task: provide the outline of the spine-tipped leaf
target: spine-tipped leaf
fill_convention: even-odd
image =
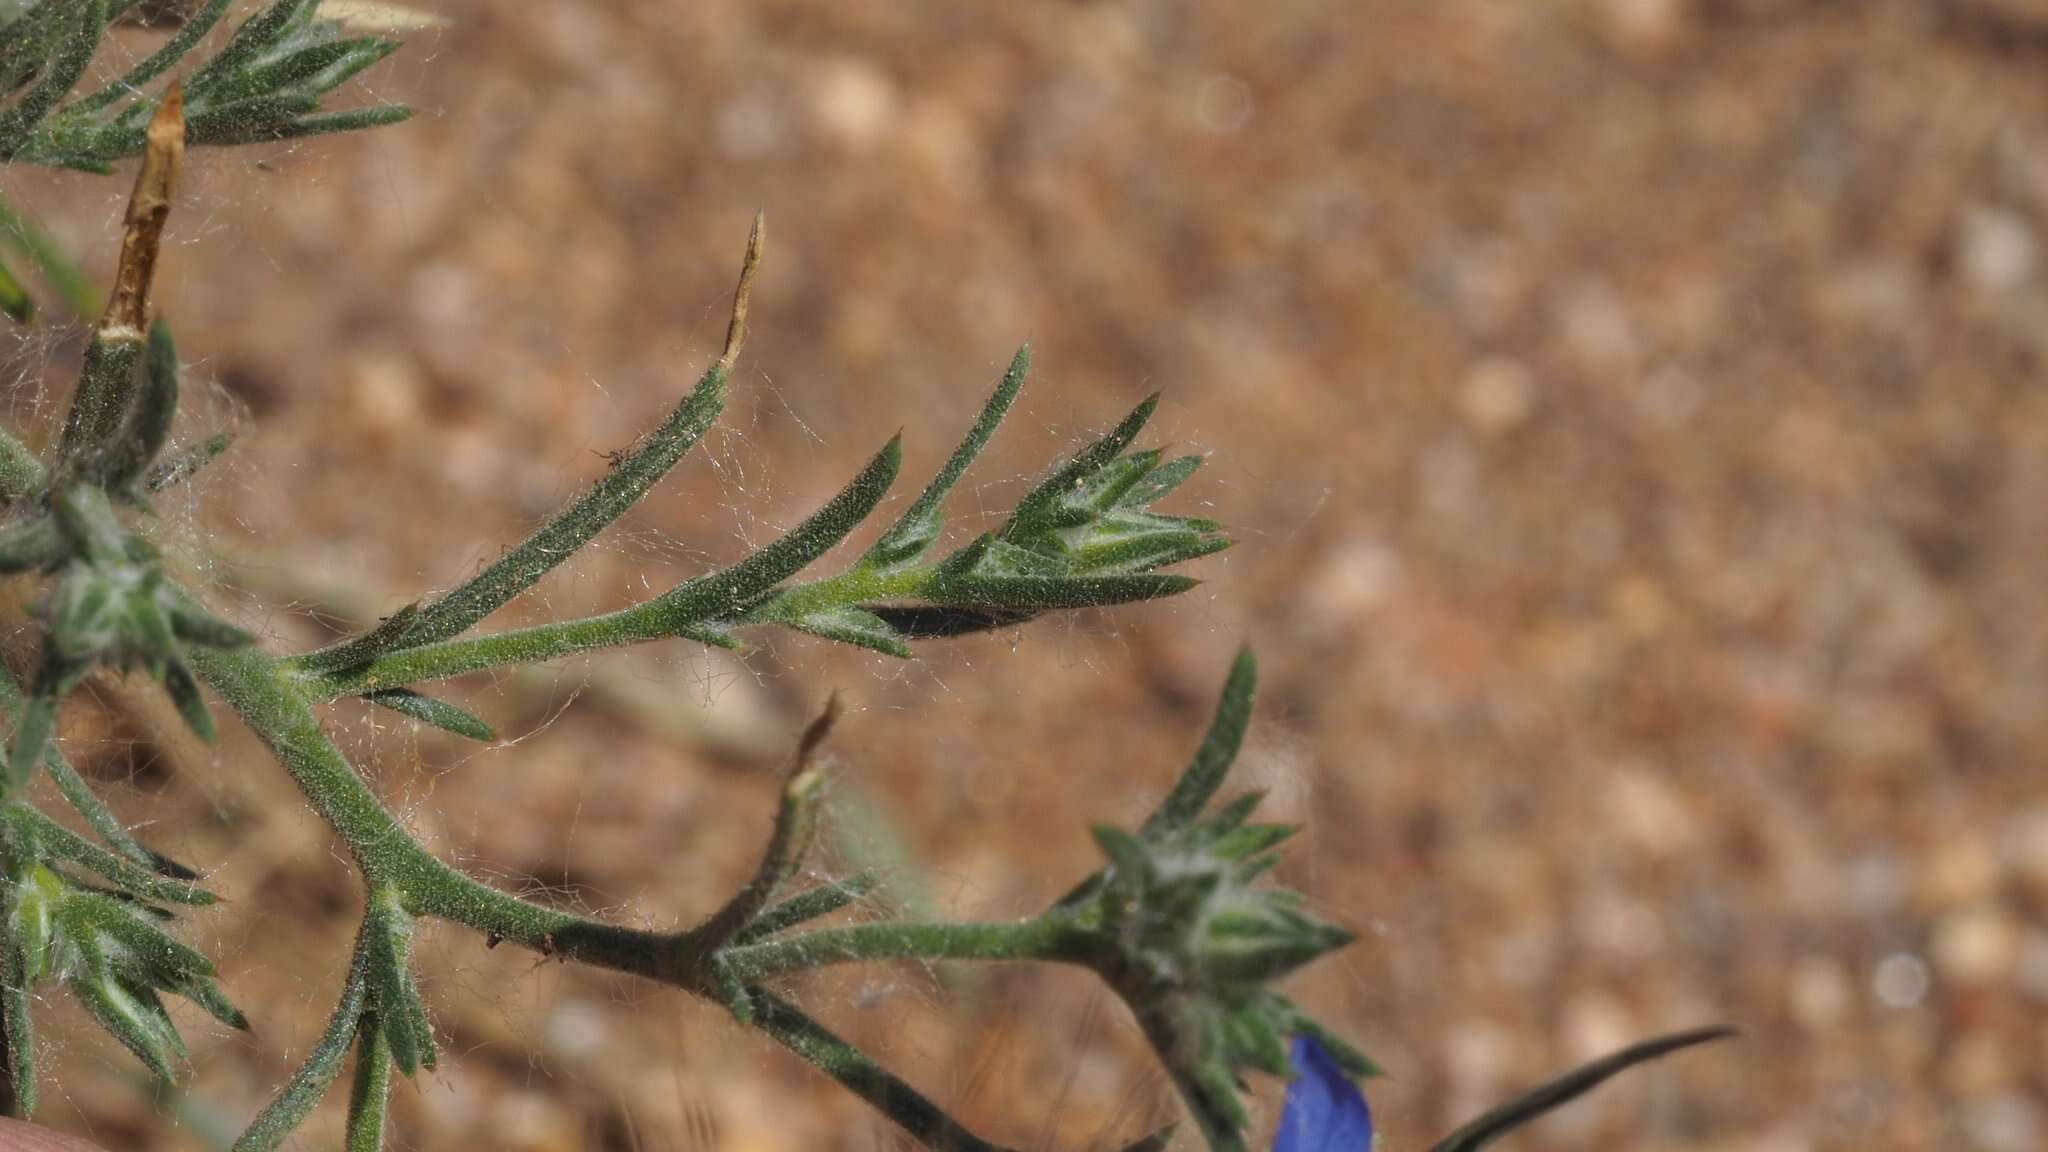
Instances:
[[[455,705],[408,689],[390,689],[364,694],[366,700],[419,721],[474,741],[488,743],[497,740],[494,731],[481,720]]]
[[[1606,1080],[1632,1067],[1682,1050],[1735,1035],[1734,1028],[1712,1027],[1669,1035],[1631,1046],[1573,1071],[1487,1113],[1433,1146],[1432,1152],[1476,1152],[1535,1119],[1593,1090]]]
[[[1203,462],[1202,457],[1191,455],[1181,457],[1153,469],[1137,483],[1131,486],[1115,503],[1115,507],[1122,509],[1143,508],[1170,494],[1194,474]]]
[[[375,1012],[365,1014],[360,1026],[354,1075],[349,1102],[344,1145],[348,1152],[383,1152],[391,1074],[394,1062],[389,1037]]]
[[[43,857],[85,868],[134,896],[151,901],[196,906],[214,903],[214,895],[185,881],[160,876],[88,842],[31,807],[18,802],[6,805],[3,813],[12,834],[22,842],[34,844]]]
[[[1012,406],[1028,373],[1030,354],[1028,345],[1019,349],[998,386],[970,430],[943,467],[910,508],[864,555],[860,564],[883,570],[916,560],[937,538],[943,526],[942,506],[945,498],[984,448]]]
[[[900,438],[892,438],[840,493],[788,533],[746,559],[715,574],[688,581],[652,603],[661,614],[687,623],[738,614],[824,554],[862,522],[887,492],[900,466]]]
[[[1192,759],[1159,809],[1145,822],[1143,835],[1156,838],[1184,827],[1191,823],[1211,801],[1238,756],[1252,715],[1257,683],[1257,662],[1250,647],[1241,648],[1227,677],[1212,723]]]
[[[362,1020],[367,993],[370,933],[367,922],[357,941],[356,949],[339,998],[327,1026],[305,1062],[236,1141],[231,1152],[273,1152],[301,1124],[340,1073]]]
[[[1001,533],[1002,538],[1013,541],[1063,524],[1057,510],[1070,493],[1098,470],[1115,461],[1142,429],[1157,406],[1159,393],[1148,397],[1108,434],[1049,475],[1022,500]]]
[[[877,886],[878,880],[871,874],[863,873],[835,883],[803,893],[771,906],[735,935],[734,944],[744,944],[758,941],[800,924],[829,915],[862,898]]]
[[[805,633],[908,660],[911,654],[903,635],[880,616],[860,608],[848,606],[834,606],[800,614],[774,614],[757,617],[761,622],[779,624]]]
[[[372,896],[364,924],[366,955],[365,975],[372,1012],[387,1038],[392,1062],[404,1076],[412,1077],[420,1067],[433,1068],[437,1059],[429,1022],[409,970],[413,927],[411,917],[400,907],[396,893],[383,889]]]
[[[30,957],[20,941],[12,938],[0,944],[0,982],[0,1015],[9,1054],[9,1072],[19,1114],[25,1118],[33,1114],[37,1103],[37,1077],[32,1016],[33,995]]]
[[[568,508],[477,576],[424,609],[404,639],[413,646],[438,641],[460,633],[531,586],[638,502],[712,426],[725,401],[727,368],[715,364],[664,422]]]

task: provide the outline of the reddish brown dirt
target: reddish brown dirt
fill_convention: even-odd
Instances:
[[[538,519],[672,401],[714,353],[747,219],[765,207],[774,234],[726,436],[686,463],[618,539],[548,587],[547,612],[614,606],[794,520],[901,426],[910,476],[934,468],[1019,340],[1031,338],[1040,368],[957,517],[1000,509],[1025,474],[1163,388],[1156,438],[1214,453],[1179,503],[1229,523],[1241,540],[1186,598],[934,649],[908,668],[769,636],[742,668],[667,647],[456,693],[521,744],[481,753],[340,710],[334,720],[421,837],[477,872],[642,923],[703,916],[747,871],[770,819],[773,761],[831,687],[855,705],[835,739],[843,870],[888,827],[917,877],[896,895],[983,917],[1025,912],[1092,865],[1087,824],[1141,815],[1186,753],[1234,647],[1249,638],[1267,669],[1258,729],[1236,780],[1310,828],[1282,873],[1363,939],[1291,986],[1391,1069],[1371,1091],[1391,1148],[1409,1149],[1519,1086],[1652,1031],[1728,1020],[1748,1038],[1638,1075],[1520,1138],[1520,1149],[2026,1151],[2048,1142],[2048,399],[2040,382],[2048,298],[2040,236],[2048,208],[2048,15],[2028,0],[1595,0],[1294,3],[444,3],[450,20],[373,74],[373,88],[423,109],[407,126],[297,148],[195,157],[160,282],[188,358],[249,410],[239,445],[200,491],[219,571],[285,645],[325,638],[306,606],[375,615],[458,578]],[[445,1064],[397,1094],[399,1148],[870,1149],[898,1139],[835,1088],[682,994],[574,970],[436,929],[422,951]],[[45,1118],[118,1147],[206,1148],[205,1126],[244,1120],[316,1034],[358,900],[337,848],[243,738],[208,754],[166,738],[100,760],[125,815],[210,872],[232,903],[200,922],[256,1034],[196,1033],[183,1126],[154,1114],[129,1065],[67,1008],[48,1019],[62,1081]],[[1174,1110],[1125,1017],[1078,976],[1010,969],[960,977],[836,972],[799,983],[802,998],[986,1132],[1030,1149],[1106,1149]],[[7,184],[102,269],[125,181],[9,172]],[[72,737],[113,751],[152,729],[146,702]]]

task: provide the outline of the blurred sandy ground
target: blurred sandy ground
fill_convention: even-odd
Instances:
[[[940,462],[1018,341],[1032,339],[1039,369],[955,521],[1002,508],[1028,473],[1163,387],[1159,439],[1215,454],[1178,506],[1207,509],[1242,537],[1188,598],[936,649],[909,667],[770,636],[743,667],[672,646],[456,692],[520,744],[483,753],[343,709],[333,719],[422,837],[480,874],[637,923],[700,917],[747,871],[768,824],[773,762],[830,687],[858,707],[838,735],[838,869],[900,857],[897,901],[995,917],[1031,910],[1091,865],[1088,822],[1138,818],[1183,758],[1235,645],[1254,640],[1267,670],[1258,730],[1237,779],[1310,828],[1283,874],[1365,936],[1294,986],[1391,1068],[1372,1096],[1396,1150],[1563,1066],[1659,1029],[1731,1020],[1749,1039],[1641,1074],[1521,1138],[1520,1149],[2029,1151],[2048,1140],[2048,390],[2041,220],[2048,211],[2048,7],[2028,0],[1838,3],[1761,0],[1382,0],[1311,3],[446,3],[447,30],[418,37],[371,85],[424,114],[372,136],[203,160],[187,191],[165,289],[187,356],[248,411],[241,443],[204,487],[207,529],[223,573],[289,645],[326,637],[312,610],[378,614],[459,578],[545,514],[670,404],[714,351],[747,218],[765,207],[774,243],[728,425],[606,547],[548,586],[547,612],[610,608],[791,523],[901,425],[910,488]],[[437,929],[422,950],[446,1061],[397,1097],[403,1149],[873,1149],[901,1140],[831,1085],[677,993],[549,964]],[[315,1035],[342,962],[358,899],[335,845],[240,737],[213,755],[151,734],[146,705],[74,733],[131,818],[208,870],[233,902],[201,925],[257,1034],[199,1034],[180,1124],[154,1117],[123,1060],[65,1009],[50,1027],[66,1080],[47,1117],[120,1147],[207,1148],[206,1127],[245,1119]],[[991,1135],[1030,1149],[1106,1149],[1174,1110],[1119,1009],[1071,974],[1004,970],[937,983],[921,972],[835,972],[800,984],[801,998]],[[11,173],[8,186],[104,268],[124,181]],[[299,1147],[332,1146],[327,1112]]]

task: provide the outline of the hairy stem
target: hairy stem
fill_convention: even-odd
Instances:
[[[896,1123],[926,1147],[951,1152],[1007,1152],[1003,1148],[976,1137],[911,1086],[792,1005],[764,989],[747,989],[757,1006],[756,1026],[812,1065],[820,1069]]]
[[[446,919],[547,954],[641,975],[672,984],[684,983],[670,962],[676,954],[673,937],[600,923],[535,905],[491,888],[446,865],[420,846],[376,797],[320,728],[311,699],[294,679],[282,672],[280,662],[251,648],[192,650],[193,668],[265,742],[319,814],[339,834],[371,887],[385,887],[400,892],[407,912]]]
[[[547,661],[603,649],[680,636],[708,643],[722,643],[722,627],[733,622],[715,597],[665,597],[609,614],[409,648],[387,654],[356,668],[309,676],[306,685],[321,699],[332,699],[372,690],[435,681],[471,673]],[[893,573],[853,572],[794,589],[785,595],[808,611],[913,597],[933,579],[934,568],[920,568]]]
[[[1082,962],[1094,935],[1081,929],[1076,917],[1061,912],[1022,921],[1003,923],[873,923],[821,929],[795,936],[731,948],[722,953],[723,960],[737,976],[751,983],[786,972],[847,963],[900,959],[998,961],[1051,961]]]

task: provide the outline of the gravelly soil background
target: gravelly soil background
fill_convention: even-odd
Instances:
[[[1252,639],[1268,671],[1257,731],[1238,778],[1310,828],[1283,874],[1364,938],[1295,986],[1391,1069],[1372,1091],[1390,1149],[1411,1149],[1515,1088],[1651,1031],[1729,1020],[1749,1037],[1644,1073],[1520,1138],[1522,1149],[2030,1151],[2048,1141],[2048,401],[2040,380],[2048,315],[2039,236],[2048,207],[2048,6],[2028,0],[1369,0],[1311,3],[440,3],[448,28],[418,37],[372,84],[424,113],[396,130],[196,163],[164,276],[167,311],[244,434],[201,493],[207,561],[280,644],[309,644],[456,579],[535,522],[663,410],[713,354],[748,218],[765,207],[774,237],[729,428],[527,614],[613,607],[793,521],[902,426],[911,477],[935,467],[1020,339],[1032,339],[1040,370],[957,518],[1000,510],[1030,472],[1163,387],[1157,437],[1214,454],[1185,497],[1241,536],[1188,598],[936,649],[910,667],[771,636],[743,665],[669,647],[457,691],[519,744],[484,752],[335,713],[383,791],[436,849],[501,882],[650,924],[702,916],[747,872],[768,824],[775,762],[829,688],[846,691],[830,870],[901,861],[892,900],[993,917],[1032,909],[1092,864],[1087,824],[1144,813],[1186,753],[1235,646]],[[829,1085],[680,994],[544,963],[437,929],[422,949],[445,1065],[397,1095],[401,1148],[871,1149],[900,1139]],[[182,742],[150,701],[109,689],[106,717],[79,715],[68,737],[158,841],[208,868],[233,901],[202,923],[255,1035],[195,1029],[194,1072],[173,1125],[73,1010],[51,1025],[66,1086],[44,1118],[117,1147],[197,1148],[250,1114],[319,1029],[357,911],[353,882],[329,838],[239,735],[213,753]],[[1115,1005],[1070,974],[831,973],[799,984],[800,997],[988,1133],[1030,1149],[1112,1148],[1175,1107]],[[110,263],[124,181],[10,172],[7,185],[99,268]],[[56,390],[76,348],[43,343],[8,361]]]

